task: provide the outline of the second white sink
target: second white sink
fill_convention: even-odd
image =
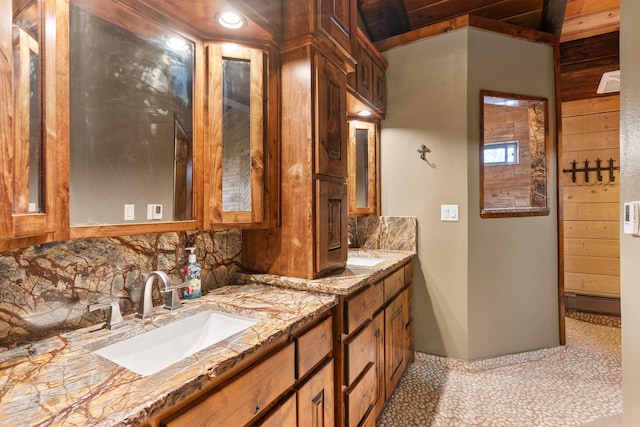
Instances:
[[[256,320],[231,314],[209,310],[168,324],[159,328],[113,344],[93,352],[143,376],[151,375],[180,360],[221,341],[256,324]]]
[[[366,267],[374,266],[378,264],[383,261],[383,259],[370,257],[359,257],[355,256],[353,257],[348,257],[347,261],[347,265],[358,266],[368,266]]]

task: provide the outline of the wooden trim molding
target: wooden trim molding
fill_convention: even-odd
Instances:
[[[554,35],[486,18],[467,14],[448,20],[424,27],[386,39],[375,42],[374,46],[381,52],[397,47],[409,44],[422,39],[467,27],[472,27],[492,31],[514,37],[525,39],[534,42],[555,45],[559,43],[559,36]]]

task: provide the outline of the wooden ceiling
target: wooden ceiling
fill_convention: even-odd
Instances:
[[[618,36],[620,17],[620,0],[358,0],[359,21],[360,25],[373,42],[380,42],[405,33],[462,15],[471,14],[560,36],[561,47],[562,101],[596,96],[596,89],[603,72],[619,69]]]

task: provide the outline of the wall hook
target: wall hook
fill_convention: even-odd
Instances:
[[[431,150],[423,144],[416,152],[420,153],[420,158],[428,164],[433,168],[436,168],[436,164],[432,163],[426,158],[426,154],[431,152]]]

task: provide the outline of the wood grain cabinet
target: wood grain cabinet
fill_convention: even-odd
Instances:
[[[342,325],[338,325],[338,343],[336,361],[343,364],[336,369],[336,382],[338,425],[349,426],[375,425],[375,421],[383,409],[386,402],[391,396],[413,356],[413,341],[411,292],[412,268],[404,266],[387,275],[383,280],[367,287],[354,294],[342,298],[338,310],[342,314],[335,317],[342,320]],[[412,266],[411,262],[406,266]]]
[[[165,427],[206,425],[227,426],[257,425],[264,426],[334,426],[334,366],[332,357],[333,339],[332,317],[326,317],[306,330],[298,333],[285,345],[274,350],[261,357],[244,370],[233,376],[226,382],[202,394],[189,397],[186,404],[179,408],[165,410],[165,415],[160,414],[158,424]]]
[[[56,99],[63,87],[57,83],[56,34],[50,27],[56,28],[56,0],[36,0],[28,2],[0,1],[0,58],[4,58],[0,63],[0,162],[2,169],[0,180],[0,249],[36,244],[53,240],[56,223],[56,196],[60,195],[56,175],[58,137],[64,134],[56,117],[65,113],[57,110]]]
[[[358,28],[357,33],[356,53],[354,56],[357,62],[355,71],[349,75],[347,80],[350,94],[354,96],[364,106],[372,110],[377,118],[383,118],[386,112],[386,77],[385,73],[388,65],[387,61],[381,55],[362,31]],[[354,108],[350,104],[349,113],[351,114],[355,113]]]
[[[313,46],[305,45],[281,54],[282,70],[282,102],[281,112],[282,120],[281,159],[280,226],[265,230],[248,230],[243,233],[243,267],[248,270],[280,275],[311,279],[320,277],[346,265],[348,247],[347,234],[347,194],[346,71],[337,66],[331,58]]]

